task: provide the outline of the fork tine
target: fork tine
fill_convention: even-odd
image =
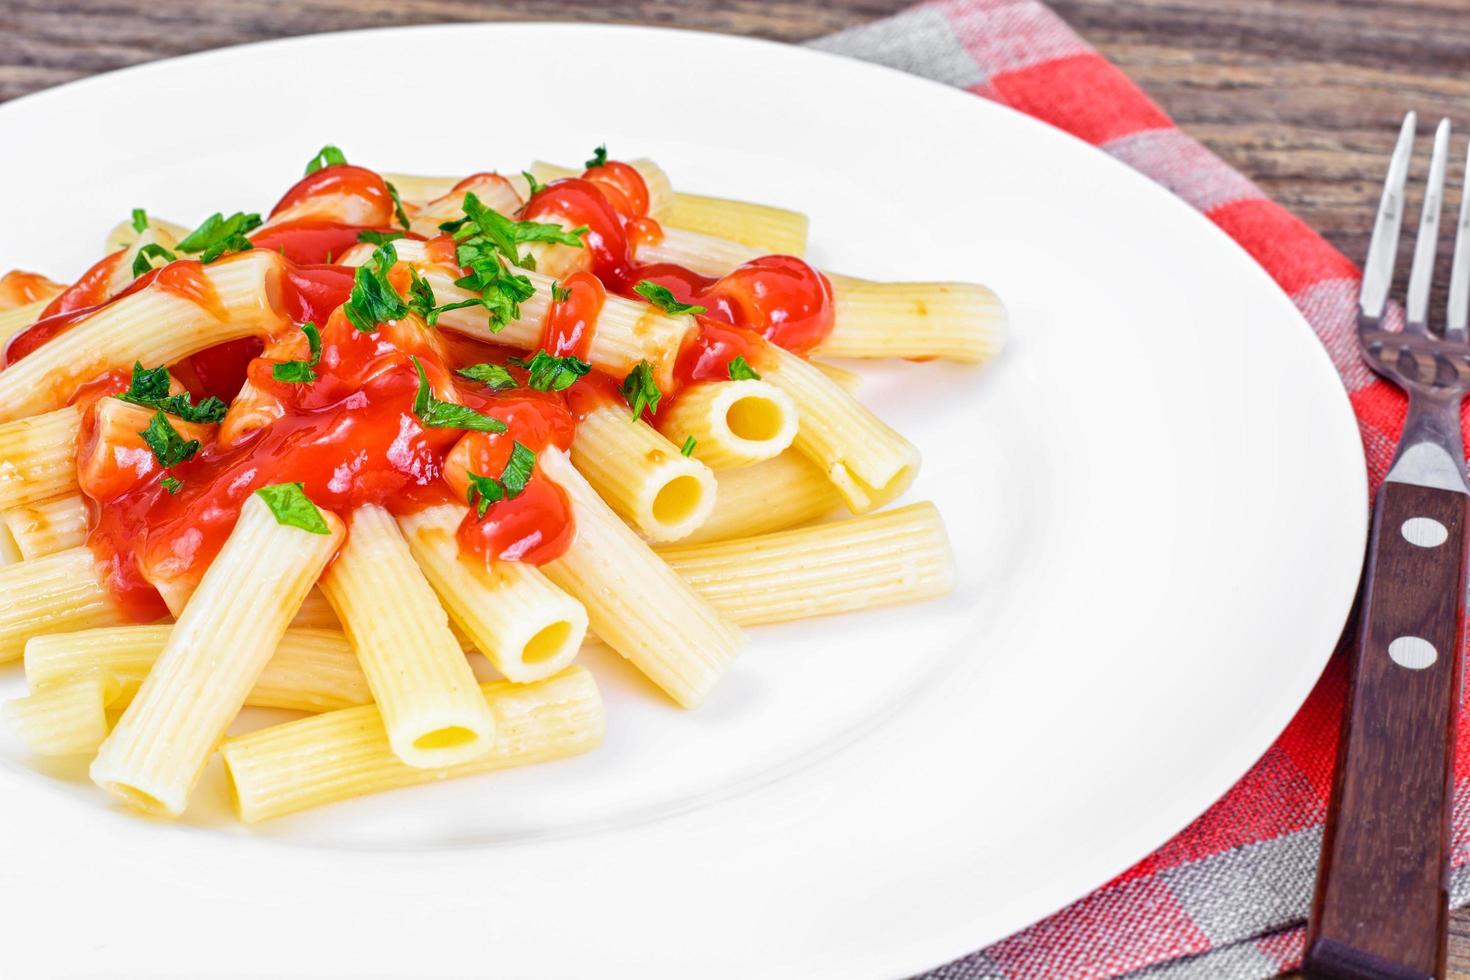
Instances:
[[[1360,310],[1365,317],[1376,319],[1382,316],[1392,282],[1403,212],[1404,194],[1417,120],[1416,113],[1410,110],[1404,118],[1386,176],[1384,188],[1366,258],[1360,296]]]
[[[1425,187],[1419,231],[1416,240],[1407,297],[1405,332],[1421,334],[1426,332],[1428,307],[1438,243],[1440,215],[1443,209],[1443,195],[1450,131],[1449,119],[1442,119],[1436,129],[1430,168]]]
[[[1446,325],[1446,338],[1464,343],[1467,339],[1467,321],[1470,317],[1470,148],[1467,148],[1466,181],[1461,190],[1461,201],[1451,275]]]

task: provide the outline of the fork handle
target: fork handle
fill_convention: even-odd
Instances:
[[[1448,879],[1455,726],[1460,699],[1460,656],[1465,592],[1467,497],[1461,493],[1400,483],[1384,483],[1375,506],[1354,663],[1303,966],[1308,976],[1324,978],[1427,978],[1444,976],[1448,919]]]

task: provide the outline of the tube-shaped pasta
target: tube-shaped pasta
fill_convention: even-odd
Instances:
[[[652,541],[675,541],[699,527],[715,503],[716,477],[707,464],[681,454],[680,447],[643,421],[632,417],[626,406],[608,402],[589,410],[578,424],[571,451],[571,461],[608,504]]]
[[[597,318],[586,358],[596,369],[620,379],[646,360],[652,366],[656,383],[663,389],[670,388],[675,360],[686,337],[696,328],[693,316],[668,316],[649,304],[608,295]],[[438,325],[482,341],[534,351],[541,344],[542,324],[547,312],[554,279],[534,271],[515,270],[528,278],[537,291],[520,305],[520,315],[495,333],[488,328],[488,312],[480,306],[447,311],[438,318]],[[417,267],[432,288],[438,305],[472,299],[475,294],[455,284],[458,272],[429,262],[422,242],[403,240],[394,243],[399,259]],[[354,254],[354,261],[365,261],[370,249]]]
[[[73,405],[41,414],[0,424],[0,511],[73,493],[77,490],[77,445],[82,413]]]
[[[51,297],[0,311],[0,348],[4,345],[10,338],[35,322],[51,301]]]
[[[250,824],[315,806],[390,789],[556,759],[586,752],[600,745],[606,725],[602,701],[591,674],[575,665],[552,677],[522,686],[505,681],[485,683],[476,690],[494,717],[496,737],[488,753],[446,769],[431,770],[407,766],[393,752],[379,712],[372,706],[335,711],[226,739],[221,750],[238,815]]]
[[[538,462],[544,475],[558,484],[570,499],[577,527],[575,539],[564,555],[542,567],[547,576],[586,606],[592,631],[684,707],[694,707],[705,698],[738,652],[743,640],[741,632],[696,594],[614,513],[562,452],[553,449],[542,452]]]
[[[318,712],[372,702],[372,696],[356,655],[343,632],[333,629],[303,629],[287,628],[244,703],[251,706]],[[109,627],[33,637],[25,646],[26,679],[33,690],[89,675],[103,675],[117,684],[111,707],[130,703],[168,641],[172,624]]]
[[[754,249],[758,254],[783,254],[801,257],[805,254],[808,231],[808,217],[802,213],[772,206],[680,192],[673,195],[672,206],[664,224],[666,229],[672,227],[728,240]]]
[[[368,504],[350,515],[348,541],[321,582],[321,589],[338,614],[357,654],[381,714],[395,753],[405,764],[423,769],[450,766],[489,752],[494,736],[494,718],[478,694],[477,683],[434,592],[414,560],[393,516],[382,507]]]
[[[837,357],[870,358],[944,358],[972,363],[989,359],[1003,348],[1007,324],[1006,310],[993,290],[978,284],[946,282],[875,282],[827,272],[833,296],[833,328],[816,349],[816,353]],[[684,266],[703,276],[720,277],[763,253],[740,243],[671,227],[659,241],[641,243],[636,251],[639,263],[671,263]]]
[[[92,763],[90,776],[99,785],[138,810],[173,816],[181,814],[208,758],[254,686],[306,594],[342,541],[344,527],[335,514],[320,512],[328,533],[316,533],[279,522],[258,492],[245,499],[238,522],[185,607],[153,669]]]
[[[942,596],[954,589],[954,564],[945,528],[934,504],[922,502],[895,509],[798,529],[720,542],[660,549],[659,555],[731,621],[745,625],[804,619]]]
[[[448,504],[428,508],[398,519],[413,556],[448,613],[452,624],[458,627],[507,679],[520,683],[536,681],[561,671],[576,656],[587,631],[587,613],[580,603],[555,586],[537,567],[517,562],[487,562],[475,555],[460,553],[456,533],[468,510],[461,505]]]
[[[22,560],[38,558],[85,544],[90,520],[88,505],[80,494],[70,494],[7,509],[0,513],[0,520],[14,542]]]
[[[997,295],[984,285],[960,283],[881,283],[830,274],[834,305],[834,327],[815,351],[822,355],[859,358],[941,358],[974,363],[990,359],[1004,347],[1008,314]]]
[[[798,418],[794,402],[783,392],[763,380],[746,380],[701,382],[682,389],[673,403],[657,417],[658,428],[674,445],[683,446],[689,438],[694,440],[692,456],[715,470],[737,468],[777,456],[790,446],[798,430]]]
[[[705,523],[679,543],[690,545],[766,533],[805,523],[827,515],[844,505],[842,497],[822,470],[800,453],[789,450],[775,458],[743,468],[717,472],[718,492],[715,506]]]
[[[383,178],[398,190],[402,201],[422,206],[435,199],[449,193],[462,178],[398,173],[382,173]]]
[[[759,250],[738,242],[677,228],[666,228],[658,241],[642,241],[637,246],[636,257],[639,264],[669,263],[681,265],[700,275],[715,278],[721,277],[737,267],[764,254]]]
[[[105,249],[108,253],[131,247],[140,240],[140,232],[136,229],[131,220],[124,220],[115,225],[109,232],[105,240]],[[147,222],[148,230],[152,230],[157,237],[154,239],[171,248],[175,242],[190,234],[191,229],[173,222],[158,218],[150,215]],[[127,261],[132,261],[131,255]]]
[[[481,203],[492,210],[508,215],[513,213],[522,205],[522,198],[506,178],[493,173],[477,174],[458,182],[442,194],[424,203],[413,216],[410,230],[429,239],[439,234],[439,224],[462,218],[464,197],[473,192]]]
[[[113,698],[114,682],[101,675],[77,677],[37,690],[27,696],[7,702],[4,706],[4,718],[12,730],[33,753],[46,756],[87,755],[95,752],[107,735],[106,708]]]
[[[759,370],[764,380],[786,392],[796,405],[800,420],[793,446],[822,468],[854,513],[864,513],[897,498],[911,483],[920,465],[920,451],[819,370],[801,358],[769,343],[759,353]]]
[[[61,408],[82,383],[110,370],[127,371],[136,360],[150,365],[172,363],[208,347],[252,335],[263,335],[280,326],[279,283],[283,259],[276,253],[255,249],[202,266],[202,283],[190,283],[191,299],[155,284],[136,293],[116,299],[0,373],[0,422]]]
[[[0,663],[21,658],[27,639],[47,633],[121,624],[126,618],[99,577],[91,550],[83,546],[0,568]]]

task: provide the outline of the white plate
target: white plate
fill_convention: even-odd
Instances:
[[[863,397],[925,450],[925,469],[910,497],[936,499],[950,524],[962,575],[947,601],[752,633],[750,647],[703,710],[673,709],[618,663],[592,663],[609,701],[606,747],[577,760],[342,804],[247,832],[208,804],[182,828],[121,815],[86,784],[39,771],[11,742],[0,743],[0,920],[0,972],[395,974],[846,978],[915,972],[989,943],[1077,898],[1148,853],[1225,791],[1281,732],[1324,665],[1351,601],[1365,532],[1365,477],[1357,431],[1336,374],[1294,307],[1224,234],[1150,182],[1062,133],[980,99],[889,70],[784,46],[719,36],[591,26],[475,25],[342,34],[256,45],[150,65],[62,87],[0,108],[0,263],[71,276],[96,254],[104,231],[136,205],[188,222],[217,209],[266,209],[324,141],[380,169],[440,173],[519,168],[534,157],[577,162],[604,140],[618,156],[652,155],[687,189],[772,202],[810,212],[816,261],[855,275],[983,280],[1006,297],[1014,320],[1014,346],[991,368],[904,364],[872,370]],[[0,678],[7,695],[21,687],[14,668]],[[212,776],[198,797],[219,798]]]

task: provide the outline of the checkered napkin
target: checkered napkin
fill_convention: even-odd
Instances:
[[[1347,678],[1345,656],[1338,655],[1279,740],[1219,802],[1163,847],[1101,889],[1012,937],[927,974],[925,980],[975,980],[992,977],[1109,977],[1132,973],[1153,978],[1267,977],[1300,963]],[[1358,359],[1354,339],[1358,271],[1354,264],[1248,180],[1176,127],[1156,104],[1042,4],[1033,0],[942,0],[917,6],[886,20],[818,40],[811,46],[910,71],[1011,106],[1076,135],[1162,184],[1227,232],[1269,272],[1309,321],[1342,377],[1360,424],[1373,488],[1382,480],[1405,417],[1405,399],[1391,386],[1375,378]],[[1470,725],[1462,718],[1456,776],[1455,845],[1452,902],[1470,902]]]

